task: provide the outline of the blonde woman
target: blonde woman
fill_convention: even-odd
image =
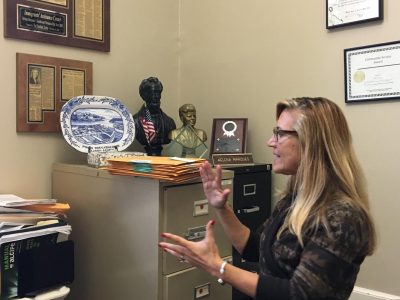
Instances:
[[[277,124],[268,143],[273,152],[273,172],[289,175],[287,188],[272,215],[265,223],[261,235],[253,232],[239,222],[226,200],[230,191],[221,187],[221,168],[217,166],[215,174],[207,162],[200,168],[205,194],[210,204],[217,212],[219,220],[232,244],[245,259],[259,261],[260,274],[252,273],[223,262],[219,255],[213,234],[213,220],[207,224],[207,233],[204,240],[194,243],[169,233],[162,235],[175,243],[160,242],[159,246],[171,254],[184,259],[218,278],[221,283],[226,282],[254,299],[348,299],[354,286],[360,266],[366,256],[373,253],[376,243],[374,226],[369,210],[368,199],[362,172],[353,150],[350,131],[342,111],[334,102],[324,98],[308,98],[304,97],[282,101],[277,104]]]

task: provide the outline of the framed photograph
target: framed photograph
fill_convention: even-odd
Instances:
[[[92,63],[88,62],[58,58],[34,55],[29,54],[17,53],[17,132],[61,132],[60,119],[60,115],[61,109],[65,102],[75,96],[92,94]]]
[[[213,120],[212,132],[211,149],[210,154],[246,153],[247,123],[247,118],[217,118]]]
[[[352,0],[326,0],[326,28],[328,29],[361,23],[379,20],[383,20],[383,0],[360,0],[356,1]]]
[[[110,0],[3,0],[4,10],[4,36],[7,38],[12,38],[76,47],[108,52],[110,51]]]
[[[344,50],[345,76],[345,102],[373,101],[395,99],[400,99],[400,41],[386,43],[346,49]]]

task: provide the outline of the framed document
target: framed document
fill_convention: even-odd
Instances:
[[[218,118],[213,120],[211,148],[210,154],[217,154],[240,153],[246,153],[247,123],[247,118],[229,118],[223,119]]]
[[[85,78],[87,71],[84,69],[74,69],[65,67],[61,67],[61,101],[67,101],[75,96],[87,94],[85,92],[86,81]]]
[[[73,97],[86,94],[92,94],[92,63],[88,62],[19,53],[17,53],[17,132],[61,132],[60,115],[61,109],[65,102]]]
[[[346,49],[344,50],[345,72],[345,102],[354,102],[378,100],[400,99],[400,41],[381,44],[371,45],[362,47]]]
[[[4,36],[7,38],[13,38],[75,47],[84,48],[108,52],[110,49],[110,0],[4,0]]]
[[[366,22],[374,21],[383,19],[383,0],[326,0],[326,28],[329,29]]]
[[[68,0],[35,0],[39,2],[50,3],[56,5],[58,5],[66,7],[67,5]]]

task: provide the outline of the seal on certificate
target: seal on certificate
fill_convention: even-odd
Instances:
[[[364,81],[365,79],[365,73],[363,71],[359,70],[354,73],[353,78],[356,83],[360,83]]]

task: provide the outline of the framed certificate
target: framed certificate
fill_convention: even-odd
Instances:
[[[358,1],[350,0],[326,0],[326,28],[330,29],[343,26],[372,21],[379,20],[383,20],[383,0],[356,0]]]
[[[246,152],[247,121],[247,118],[233,118],[219,119],[213,119],[212,137],[211,144],[211,154],[244,153]]]
[[[110,52],[110,0],[3,0],[4,9],[4,37],[68,46]]]
[[[400,99],[400,41],[386,43],[347,49],[344,50],[345,74],[345,101],[349,102],[372,101],[394,99]]]

